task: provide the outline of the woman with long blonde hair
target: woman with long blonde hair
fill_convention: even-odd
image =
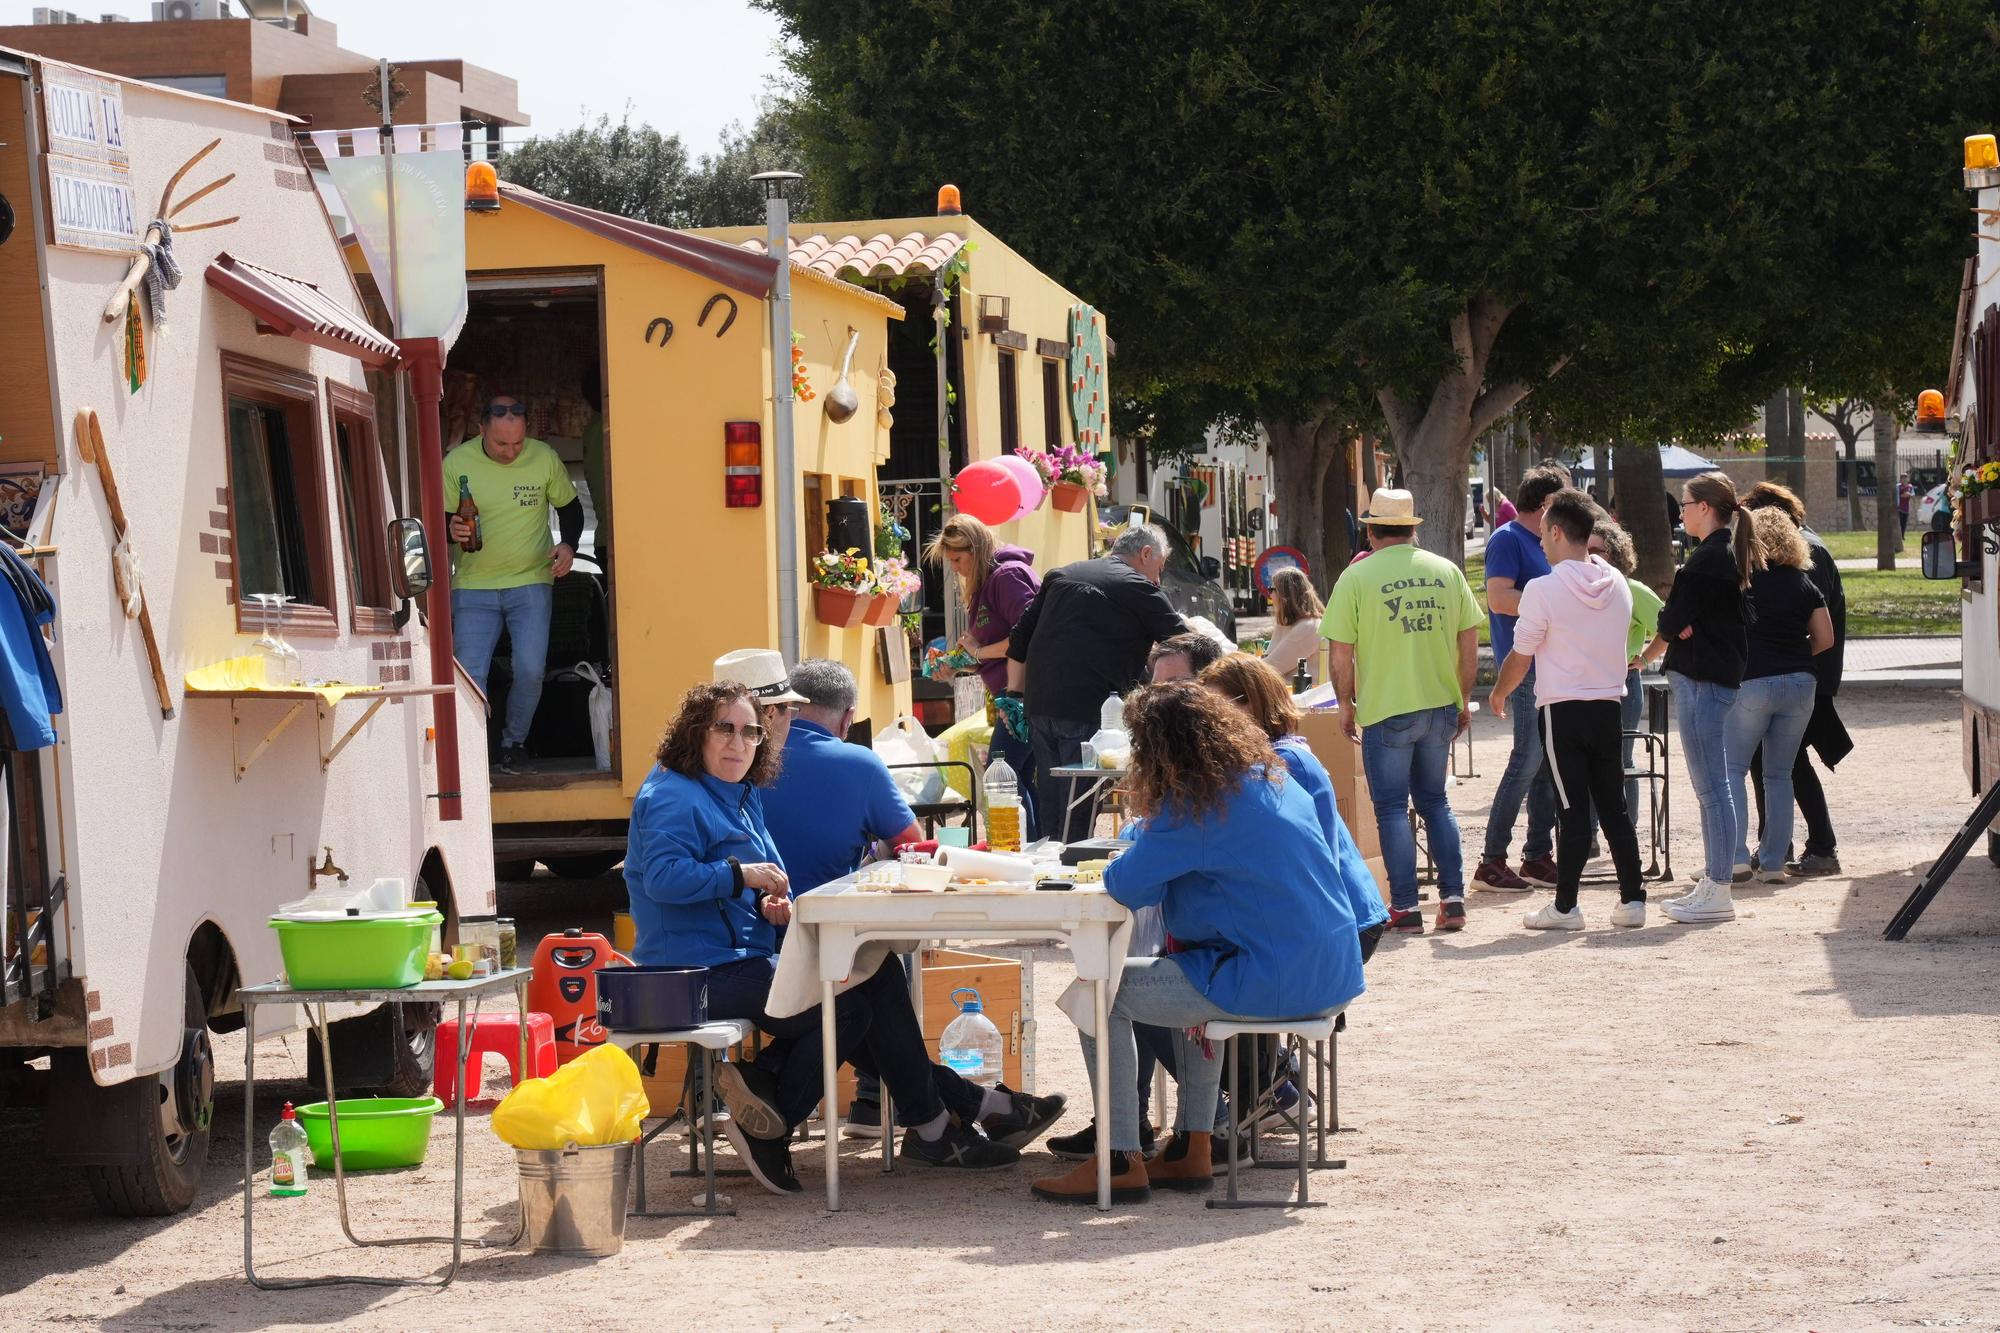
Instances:
[[[1302,659],[1310,663],[1313,676],[1317,678],[1321,638],[1320,627],[1325,610],[1307,575],[1297,568],[1284,568],[1275,572],[1270,580],[1274,619],[1276,628],[1263,659],[1281,676],[1289,679]]]

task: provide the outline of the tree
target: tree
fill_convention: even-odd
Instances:
[[[1823,399],[1811,403],[1813,410],[1832,425],[1842,444],[1844,460],[1841,464],[1848,506],[1848,529],[1859,532],[1863,522],[1858,469],[1858,447],[1861,431],[1871,423],[1868,404],[1850,397],[1835,400]]]

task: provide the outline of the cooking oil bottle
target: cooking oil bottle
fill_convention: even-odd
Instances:
[[[1017,776],[1003,758],[995,757],[985,772],[984,782],[987,804],[988,845],[995,852],[1019,852],[1023,844],[1023,810]]]

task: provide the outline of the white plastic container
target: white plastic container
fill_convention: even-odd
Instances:
[[[961,987],[952,993],[951,999],[959,1007],[959,1014],[948,1024],[940,1038],[940,1062],[970,1082],[990,1089],[1002,1079],[1004,1044],[1000,1032],[984,1014],[978,991]]]

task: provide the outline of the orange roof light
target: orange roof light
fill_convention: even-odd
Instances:
[[[468,166],[465,179],[465,206],[468,211],[489,212],[499,211],[499,201],[497,171],[491,163],[483,161],[475,161]]]
[[[939,187],[937,198],[937,214],[943,216],[960,215],[962,211],[960,189],[955,184],[945,184]]]
[[[1996,136],[1990,133],[1967,136],[1964,140],[1964,167],[1968,170],[1987,170],[2000,169],[2000,145],[1996,145]]]
[[[1928,389],[1919,393],[1917,400],[1915,429],[1921,433],[1944,433],[1946,410],[1942,392]]]

